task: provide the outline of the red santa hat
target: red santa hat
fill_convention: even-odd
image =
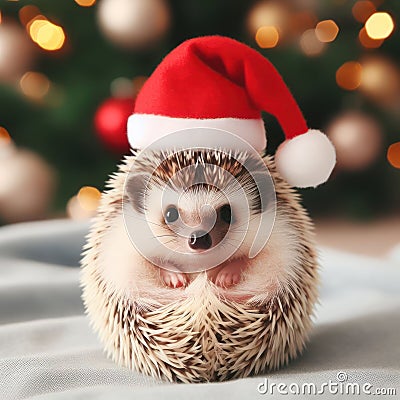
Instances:
[[[232,133],[243,139],[261,153],[266,147],[266,133],[260,111],[265,111],[276,117],[284,132],[286,139],[279,147],[275,156],[277,169],[286,181],[293,186],[302,187],[314,187],[326,181],[329,177],[335,164],[336,159],[334,147],[327,137],[320,131],[308,128],[305,120],[296,102],[278,72],[270,62],[255,50],[235,40],[219,36],[209,36],[187,40],[168,54],[145,83],[136,99],[134,114],[128,118],[128,138],[132,148],[142,149],[168,134],[184,129],[201,127],[221,129]]]

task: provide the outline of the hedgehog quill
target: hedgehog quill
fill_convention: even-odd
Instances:
[[[323,132],[308,129],[299,108],[279,75],[269,62],[254,50],[229,38],[211,36],[187,40],[167,56],[142,88],[128,123],[128,135],[133,153],[125,159],[109,182],[86,243],[82,265],[83,300],[93,327],[98,333],[108,355],[119,364],[155,377],[171,381],[192,382],[219,381],[247,376],[279,368],[302,352],[311,328],[311,319],[317,296],[318,272],[312,224],[294,187],[316,186],[327,180],[335,163],[335,151]],[[282,125],[286,138],[274,157],[263,154],[266,146],[265,131],[260,115],[261,109],[273,113]],[[198,90],[191,89],[193,74],[202,80]]]

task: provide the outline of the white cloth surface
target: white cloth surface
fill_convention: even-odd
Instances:
[[[316,312],[315,325],[311,339],[304,354],[281,370],[260,376],[221,383],[190,384],[171,384],[159,381],[117,366],[103,354],[101,345],[89,326],[88,319],[84,316],[80,295],[78,266],[82,244],[88,228],[87,224],[62,220],[6,226],[0,229],[0,399],[138,399],[209,399],[312,398],[308,395],[281,394],[275,390],[272,394],[259,394],[258,387],[267,377],[269,386],[273,383],[297,384],[312,383],[320,385],[331,380],[337,383],[337,373],[342,372],[348,375],[346,381],[362,385],[368,382],[375,388],[395,388],[398,395],[379,396],[383,398],[400,398],[400,261],[393,258],[375,259],[325,248],[320,250],[321,266],[321,300]],[[325,393],[314,398],[339,398],[342,396]],[[375,396],[362,394],[353,398],[370,398]]]

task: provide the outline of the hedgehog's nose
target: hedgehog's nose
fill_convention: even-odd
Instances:
[[[212,245],[212,239],[209,233],[204,231],[194,231],[190,236],[189,241],[189,245],[192,249],[197,250],[204,250],[209,249]]]

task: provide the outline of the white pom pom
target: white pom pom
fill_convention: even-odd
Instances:
[[[325,134],[318,130],[309,130],[307,133],[297,136],[290,140],[287,140],[280,145],[276,153],[275,160],[278,171],[282,176],[290,185],[301,188],[310,187],[315,187],[327,181],[336,163],[336,153],[333,145]]]

